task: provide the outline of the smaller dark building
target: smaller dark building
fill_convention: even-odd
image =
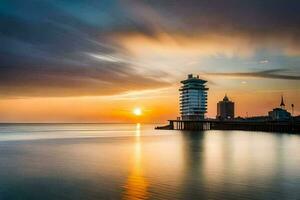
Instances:
[[[222,101],[219,101],[217,105],[217,119],[224,120],[230,119],[234,119],[234,102],[230,101],[227,96],[226,94]]]
[[[271,111],[268,114],[270,119],[273,120],[288,120],[292,118],[291,113],[290,113],[285,109],[285,105],[284,100],[282,95],[281,98],[280,108],[275,108]]]
[[[273,110],[269,112],[269,115],[270,119],[275,120],[289,120],[291,118],[291,114],[287,111],[285,109],[279,108],[274,108]]]

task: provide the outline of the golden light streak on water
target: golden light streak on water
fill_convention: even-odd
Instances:
[[[140,140],[141,123],[136,123],[135,137],[134,156],[131,171],[127,179],[127,181],[124,187],[125,191],[123,197],[124,200],[148,199],[148,194],[147,190],[149,184],[147,180],[144,176],[142,158],[142,148]]]

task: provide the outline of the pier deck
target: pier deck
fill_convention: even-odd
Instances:
[[[165,126],[160,127],[156,127],[156,129],[179,130],[237,130],[256,131],[275,132],[279,132],[300,133],[300,121],[262,121],[240,120],[230,120],[226,121],[216,120],[204,119],[206,120],[168,120],[169,124]]]

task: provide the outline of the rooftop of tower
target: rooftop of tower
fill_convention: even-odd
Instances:
[[[190,83],[195,82],[204,84],[208,81],[199,78],[199,75],[193,76],[193,74],[189,74],[186,80],[181,81],[181,83],[185,84],[186,83]]]

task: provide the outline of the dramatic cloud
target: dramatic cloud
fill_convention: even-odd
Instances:
[[[275,79],[294,80],[300,80],[300,76],[294,75],[281,74],[283,73],[281,72],[286,72],[286,70],[284,69],[276,69],[272,70],[268,70],[252,72],[224,72],[204,73],[204,75],[216,76],[229,77],[240,77],[259,78],[266,78]]]
[[[271,0],[263,1],[250,1],[230,0],[223,3],[217,0],[207,1],[198,1],[194,0],[184,1],[171,1],[173,0],[159,1],[127,1],[132,13],[137,14],[136,18],[144,20],[145,23],[141,32],[131,31],[126,34],[122,33],[120,37],[125,44],[132,43],[131,40],[125,40],[129,38],[133,40],[147,40],[148,44],[165,46],[169,44],[172,48],[176,44],[178,48],[197,47],[199,52],[203,54],[224,54],[230,56],[238,55],[245,56],[253,55],[255,51],[268,48],[271,51],[279,51],[292,56],[299,55],[300,34],[300,17],[298,13],[300,12],[300,1],[275,1]]]
[[[52,1],[31,1],[24,3],[17,1],[6,1],[1,3],[0,12],[0,41],[1,45],[0,54],[0,92],[1,96],[72,96],[95,95],[105,95],[112,94],[134,90],[138,90],[161,87],[165,87],[168,83],[155,76],[140,73],[137,65],[126,58],[118,58],[120,54],[126,57],[126,52],[119,46],[110,42],[108,38],[108,32],[116,26],[115,21],[122,21],[122,17],[115,16],[115,19],[106,19],[104,17],[110,18],[110,11],[106,11],[102,6],[108,7],[108,4],[112,4],[110,9],[115,9],[113,3],[105,2],[91,2],[83,8],[84,12],[80,11],[82,4],[79,2],[58,2],[56,4]]]
[[[31,0],[25,1],[5,0],[0,2],[0,95],[5,96],[71,96],[115,94],[128,91],[165,87],[170,84],[167,78],[178,69],[173,67],[179,58],[192,59],[202,56],[224,55],[230,58],[237,56],[242,58],[254,56],[257,51],[266,50],[289,56],[299,56],[300,50],[300,2],[295,0],[284,1],[268,0],[264,1],[256,0],[252,1],[230,0],[223,3],[217,0],[206,0],[202,1],[190,0],[175,1],[171,0],[158,1],[150,0],[92,0],[87,2],[76,0]],[[277,71],[266,71],[252,74],[235,73],[237,75],[299,80],[298,77],[281,74]],[[219,75],[229,76],[227,72]]]

